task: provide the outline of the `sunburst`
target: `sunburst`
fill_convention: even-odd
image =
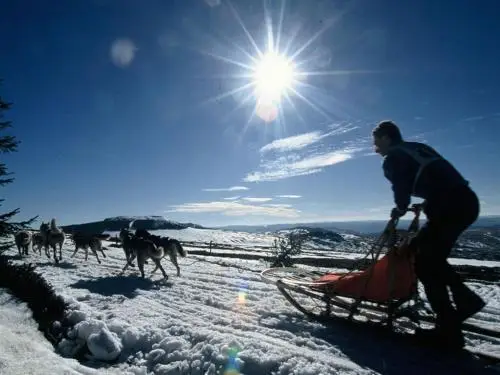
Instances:
[[[252,77],[252,81],[254,88],[254,93],[256,100],[256,105],[255,112],[259,117],[268,122],[274,120],[278,114],[278,107],[281,103],[281,99],[291,91],[295,82],[295,71],[293,61],[275,51],[267,51],[256,64]]]
[[[328,121],[333,121],[330,115],[311,97],[310,93],[320,89],[304,81],[310,76],[322,76],[345,75],[362,72],[367,73],[372,71],[337,70],[329,71],[322,71],[306,70],[310,58],[300,60],[301,56],[323,33],[334,25],[336,21],[342,17],[345,12],[337,12],[335,16],[324,21],[321,28],[307,40],[298,46],[296,42],[297,32],[286,40],[282,34],[282,30],[285,13],[285,0],[282,1],[276,33],[274,32],[272,20],[264,1],[264,7],[267,36],[265,48],[260,48],[230,1],[225,1],[254,50],[249,52],[241,46],[231,42],[234,48],[231,58],[207,51],[201,52],[234,66],[240,71],[232,76],[245,79],[244,83],[223,93],[209,101],[215,101],[245,91],[247,95],[233,111],[253,101],[254,109],[246,124],[245,129],[255,115],[265,123],[271,123],[283,116],[283,105],[288,105],[297,112],[297,118],[302,118],[297,108],[297,101],[303,103]],[[241,60],[234,58],[241,52]],[[280,49],[280,44],[285,47]]]

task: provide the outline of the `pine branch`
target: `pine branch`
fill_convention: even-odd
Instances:
[[[0,186],[4,186],[13,182],[14,180],[14,178],[10,178],[8,179],[0,179]]]
[[[15,152],[17,151],[17,148],[21,141],[17,141],[15,137],[13,136],[2,136],[4,137],[0,137],[0,152],[4,153]]]
[[[0,130],[4,130],[5,129],[10,128],[12,127],[11,122],[12,121],[0,121]],[[2,118],[1,113],[0,111],[0,118]]]

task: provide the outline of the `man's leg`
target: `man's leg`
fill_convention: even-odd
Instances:
[[[445,229],[430,220],[421,229],[418,234],[418,250],[415,261],[415,268],[417,276],[423,285],[430,304],[437,317],[438,323],[448,321],[454,318],[456,314],[448,294],[447,285],[449,273],[446,257],[448,252],[444,247],[443,232]]]
[[[442,221],[444,225],[448,227],[444,234],[443,240],[445,246],[450,252],[461,234],[476,220],[479,215],[479,201],[475,193],[468,188],[463,190],[455,200],[458,204],[452,206],[448,211],[449,215]],[[447,261],[445,276],[447,285],[450,287],[457,310],[459,320],[463,321],[481,310],[486,304],[476,293],[466,286],[461,277]]]
[[[449,273],[446,259],[449,252],[446,246],[447,228],[441,225],[439,221],[435,222],[431,219],[422,227],[418,234],[418,250],[415,261],[415,268],[417,276],[423,285],[427,297],[432,309],[436,315],[436,321],[435,328],[430,331],[418,331],[417,335],[423,338],[430,339],[431,342],[445,348],[447,347],[451,349],[464,347],[464,340],[458,315],[450,299],[447,287]]]

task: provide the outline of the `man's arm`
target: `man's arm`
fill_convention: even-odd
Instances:
[[[394,200],[397,208],[402,212],[406,212],[411,201],[411,197],[413,181],[411,174],[411,162],[405,154],[399,153],[391,154],[386,157],[383,164],[384,176],[391,182],[394,195]]]

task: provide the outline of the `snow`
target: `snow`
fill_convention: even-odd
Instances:
[[[419,348],[403,347],[389,339],[367,333],[352,331],[341,325],[327,328],[319,323],[308,321],[285,300],[275,286],[263,282],[259,273],[268,266],[263,261],[188,254],[188,258],[178,258],[182,276],[177,277],[174,266],[165,258],[162,263],[170,277],[168,281],[163,280],[159,272],[150,276],[153,267],[151,260],[146,267],[146,279],[141,279],[134,267],[120,274],[125,262],[123,250],[104,241],[106,256],[100,266],[93,255],[85,262],[83,252],[70,259],[74,246],[67,240],[63,250],[63,261],[58,265],[31,252],[29,259],[70,305],[70,319],[74,325],[68,339],[61,342],[58,348],[60,358],[37,330],[24,305],[2,300],[0,313],[2,334],[0,358],[0,373],[137,374],[198,374],[249,375],[274,374],[278,375],[361,374],[435,374],[477,372],[476,363],[454,359],[447,360]],[[163,230],[154,232],[184,241],[228,243],[246,249],[271,245],[273,240],[271,235],[188,228],[183,230]],[[480,325],[497,327],[500,323],[500,286],[496,283],[484,284],[476,282],[468,284],[488,302],[486,308],[469,320]],[[466,336],[468,345],[500,352],[500,343],[472,334]],[[81,364],[70,358],[84,346],[88,348],[87,359]],[[31,353],[27,359],[19,355],[19,351]],[[360,255],[337,252],[345,257]],[[15,257],[16,251],[12,250],[14,262],[22,262]],[[194,244],[189,248],[201,250]]]
[[[472,259],[456,258],[449,258],[449,263],[453,265],[470,265],[474,266],[491,267],[500,267],[500,261],[496,261],[476,260]]]
[[[57,354],[50,343],[44,338],[42,333],[38,331],[36,322],[31,317],[31,312],[25,303],[19,302],[4,289],[0,289],[0,343],[0,373],[12,375],[45,374],[82,374],[86,375],[109,374],[119,374],[119,370],[96,370],[82,365],[74,359],[64,358]]]

